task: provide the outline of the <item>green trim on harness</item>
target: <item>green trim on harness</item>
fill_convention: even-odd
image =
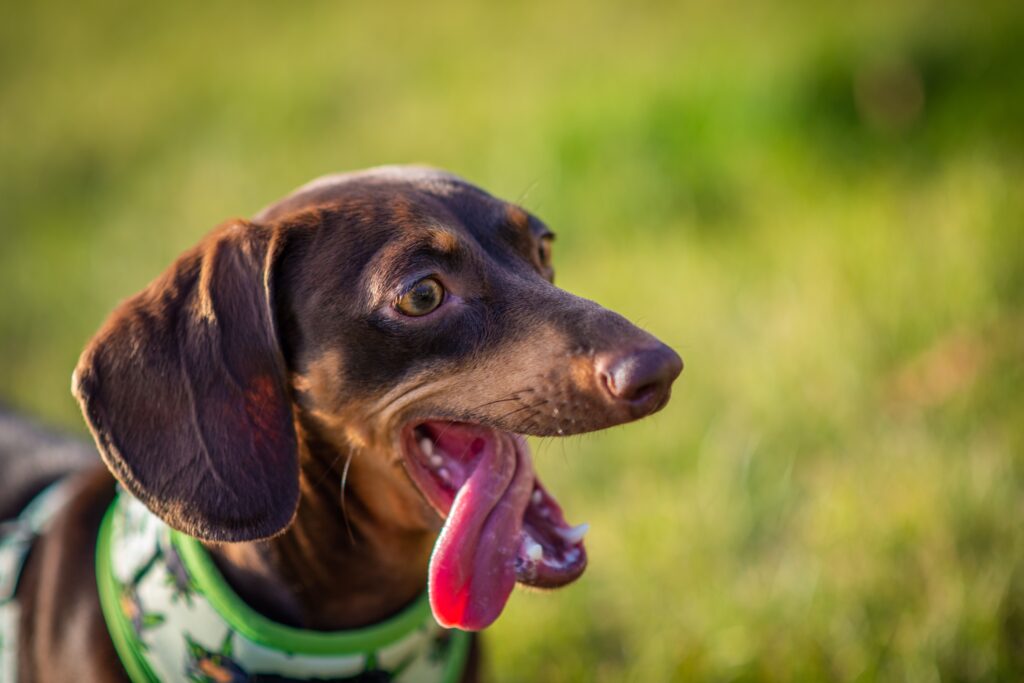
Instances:
[[[415,631],[431,614],[428,597],[425,593],[401,613],[383,622],[361,629],[333,632],[324,632],[298,629],[273,622],[252,609],[231,589],[199,540],[173,530],[172,540],[196,587],[235,630],[253,641],[274,649],[293,653],[319,655],[369,654]]]
[[[119,604],[118,596],[120,591],[111,566],[111,542],[112,520],[117,500],[117,496],[108,508],[102,520],[96,546],[96,574],[101,607],[109,633],[117,653],[130,679],[135,683],[160,683],[148,665],[141,651],[141,645]]]
[[[434,624],[426,593],[400,613],[380,623],[365,628],[331,632],[298,629],[273,622],[252,609],[231,589],[199,540],[169,529],[171,543],[197,592],[235,633],[263,647],[286,655],[335,656],[357,655],[365,657],[367,662],[375,662],[381,650],[412,636],[427,624]],[[137,683],[158,683],[160,679],[148,662],[147,648],[125,612],[121,601],[124,589],[114,572],[112,554],[114,550],[114,519],[120,497],[128,494],[118,493],[101,522],[97,544],[96,567],[100,604],[115,648],[131,680]],[[471,640],[470,633],[453,630],[439,681],[443,683],[456,683],[464,672]]]

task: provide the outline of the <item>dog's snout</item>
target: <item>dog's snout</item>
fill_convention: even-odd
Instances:
[[[662,343],[655,347],[621,352],[606,352],[598,355],[595,360],[599,383],[613,402],[627,406],[633,417],[642,417],[658,410],[667,402],[672,384],[683,369],[683,361],[675,351]]]

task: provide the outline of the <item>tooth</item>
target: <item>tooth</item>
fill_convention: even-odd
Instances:
[[[432,467],[437,468],[441,467],[443,463],[443,458],[439,455],[435,454],[430,456],[429,457],[430,463]]]
[[[543,547],[531,537],[527,535],[525,542],[525,554],[530,560],[535,562],[541,559],[543,555]]]
[[[557,533],[570,545],[575,545],[582,541],[589,528],[589,524],[583,523],[568,529],[556,528]]]
[[[437,472],[438,477],[443,481],[448,482],[450,479],[450,474],[447,468],[441,467]]]
[[[535,489],[532,495],[531,500],[534,505],[540,505],[543,501],[543,494],[539,489]]]
[[[428,458],[432,457],[433,451],[433,442],[429,438],[425,437],[420,440],[419,444],[422,452]]]

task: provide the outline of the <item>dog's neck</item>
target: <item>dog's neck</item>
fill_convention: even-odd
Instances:
[[[265,541],[207,546],[230,585],[246,603],[269,618],[290,626],[320,630],[337,630],[364,627],[390,617],[419,596],[426,588],[427,564],[437,529],[424,522],[423,510],[412,506],[399,478],[380,473],[380,459],[317,439],[300,428],[300,477],[301,497],[296,517],[286,532]],[[346,478],[342,505],[342,476]],[[352,457],[347,474],[344,468]]]

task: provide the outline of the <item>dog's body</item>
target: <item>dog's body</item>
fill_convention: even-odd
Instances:
[[[419,168],[391,168],[323,179],[300,189],[254,218],[221,226],[140,294],[120,305],[83,354],[72,384],[105,463],[124,487],[171,527],[202,540],[229,584],[248,605],[278,623],[311,630],[341,630],[368,626],[396,613],[423,593],[429,575],[433,611],[442,624],[476,631],[495,619],[515,582],[554,587],[575,579],[587,564],[579,530],[568,527],[556,502],[536,480],[522,434],[550,436],[596,430],[647,415],[663,407],[682,364],[674,352],[620,317],[551,286],[550,233],[536,218],[448,174]],[[82,468],[83,457],[3,490],[15,508],[59,472],[72,471],[74,494],[29,555],[20,581],[19,675],[25,681],[126,681],[97,598],[94,564],[96,531],[114,493],[114,480],[105,468]],[[476,678],[475,646],[463,680]]]
[[[99,456],[92,445],[54,432],[32,422],[0,405],[0,502],[0,521],[15,517],[33,497],[54,481],[77,471],[100,464]]]

